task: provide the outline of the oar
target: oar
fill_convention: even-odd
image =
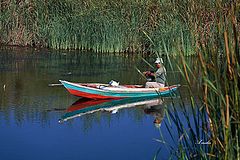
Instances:
[[[64,85],[60,83],[58,84],[48,84],[49,87],[60,86]]]
[[[145,80],[146,78],[146,77],[135,65],[135,68],[139,74],[143,76]]]

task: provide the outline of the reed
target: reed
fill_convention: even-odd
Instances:
[[[164,42],[170,54],[173,52],[176,45],[180,39],[178,38],[180,34],[179,29],[183,31],[186,37],[186,41],[190,38],[186,23],[181,20],[174,9],[177,4],[171,1],[145,0],[140,1],[130,0],[117,1],[111,0],[96,0],[86,1],[74,0],[66,1],[68,0],[58,1],[54,0],[44,1],[31,0],[27,1],[23,0],[19,1],[15,1],[1,0],[0,17],[0,30],[1,36],[0,40],[1,44],[39,47],[46,47],[58,49],[68,49],[91,50],[98,52],[140,52],[147,53],[154,52],[162,54],[165,49],[161,46]]]
[[[187,51],[184,39],[184,37],[178,47],[178,52],[181,58],[179,69],[188,85],[190,107],[194,116],[192,120],[189,120],[189,117],[185,111],[187,107],[182,99],[180,104],[185,115],[184,118],[188,125],[186,126],[182,125],[183,118],[178,116],[174,103],[169,107],[173,108],[168,111],[168,117],[172,122],[176,124],[179,135],[179,147],[176,156],[180,159],[236,159],[240,159],[239,138],[240,134],[239,119],[240,115],[239,104],[240,78],[239,74],[240,70],[239,47],[239,22],[238,22],[240,10],[238,2],[234,1],[230,3],[219,1],[216,3],[211,3],[210,7],[202,8],[199,15],[196,13],[196,17],[192,16],[189,18],[195,20],[193,24],[190,20],[189,26],[193,26],[198,23],[192,31],[191,35],[196,35],[193,42],[197,56],[196,59],[195,68],[191,67],[184,55],[187,55]],[[192,89],[192,85],[196,84],[197,83],[202,94],[202,96],[198,97],[194,96],[194,91]],[[210,145],[196,145],[200,139],[206,142],[210,142]],[[201,100],[201,104],[197,103],[197,99]],[[202,28],[204,26],[207,28]]]

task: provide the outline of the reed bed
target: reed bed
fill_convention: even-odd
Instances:
[[[240,115],[240,110],[239,106],[240,102],[239,96],[240,86],[240,57],[239,46],[240,42],[239,31],[239,19],[240,7],[239,2],[235,1],[229,2],[218,1],[207,5],[203,3],[201,10],[197,11],[194,17],[192,15],[188,25],[196,28],[191,30],[191,34],[196,36],[192,42],[196,54],[195,67],[188,63],[185,56],[188,49],[186,47],[184,38],[182,35],[182,41],[178,46],[178,52],[181,59],[179,65],[179,69],[185,79],[188,88],[190,107],[193,115],[193,120],[189,120],[189,116],[185,111],[187,107],[183,99],[180,104],[184,111],[184,117],[189,126],[183,126],[184,119],[179,117],[174,103],[169,108],[167,117],[173,121],[167,125],[171,128],[171,123],[175,123],[178,128],[179,135],[178,150],[174,152],[178,159],[240,159],[240,123],[239,119]],[[201,96],[195,98],[192,86],[198,84]],[[198,141],[209,142],[203,145]],[[201,103],[197,102],[199,98]],[[194,8],[194,4],[190,7]]]
[[[0,39],[0,43],[10,45],[14,45],[40,47],[45,47],[57,49],[68,49],[91,50],[98,52],[141,52],[145,53],[156,52],[161,53],[166,49],[172,53],[179,40],[180,30],[187,36],[186,40],[191,38],[186,23],[178,17],[176,7],[171,7],[178,4],[170,1],[146,0],[137,1],[135,0],[124,0],[120,1],[110,0],[93,0],[89,1],[71,0],[70,1],[64,0],[60,1],[52,0],[47,1],[27,0],[16,1],[12,0],[1,0],[0,11],[0,31],[1,35]],[[164,42],[165,48],[162,47]]]

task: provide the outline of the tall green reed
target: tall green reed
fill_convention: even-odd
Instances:
[[[185,23],[181,21],[172,7],[173,5],[171,1],[163,1],[153,0],[145,1],[125,0],[121,1],[107,0],[101,0],[83,1],[77,0],[65,1],[67,0],[59,1],[54,0],[44,1],[31,0],[27,1],[23,0],[19,1],[12,1],[2,0],[1,7],[0,21],[1,43],[10,45],[14,45],[46,47],[58,49],[69,49],[92,50],[99,52],[140,52],[147,53],[154,52],[161,53],[165,49],[161,47],[164,40],[170,54],[178,40],[177,32],[180,26],[185,32],[186,28]],[[151,38],[152,42],[148,39]]]
[[[240,135],[239,119],[240,115],[239,104],[240,77],[239,40],[239,6],[238,2],[234,1],[230,3],[219,1],[216,3],[212,3],[213,7],[209,7],[203,6],[202,10],[195,10],[196,12],[195,16],[190,17],[193,21],[188,24],[190,26],[195,26],[195,28],[191,30],[191,34],[195,36],[192,46],[194,46],[197,55],[196,60],[195,67],[191,67],[184,56],[186,51],[184,37],[178,47],[178,52],[181,58],[181,62],[179,68],[188,86],[190,106],[194,115],[194,120],[195,125],[188,125],[188,127],[183,127],[181,120],[183,120],[174,112],[169,112],[170,117],[174,123],[178,126],[179,136],[180,142],[178,152],[178,158],[183,159],[191,159],[193,158],[190,153],[194,153],[196,159],[240,159],[239,137]],[[200,131],[211,142],[211,143],[204,148],[194,145],[194,143],[198,143]],[[192,86],[197,83],[201,87],[199,89],[203,95],[197,98],[201,100],[200,105],[196,103],[196,97],[194,96],[195,88],[193,91]],[[196,132],[189,132],[186,135],[184,129],[195,130]],[[199,116],[195,110],[200,110],[201,115],[207,114],[207,116]],[[186,121],[190,124],[190,122],[187,114],[185,114]],[[181,104],[184,110],[186,107],[184,103]],[[198,119],[201,119],[201,125],[199,123]],[[197,128],[196,126],[201,126],[201,128]],[[182,138],[181,134],[186,136]],[[173,104],[173,111],[175,108]]]

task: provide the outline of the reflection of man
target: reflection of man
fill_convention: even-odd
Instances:
[[[148,104],[144,110],[145,113],[151,115],[155,118],[153,122],[156,127],[159,128],[161,124],[161,122],[164,116],[164,109],[162,105],[163,101],[161,99],[157,99],[158,101],[158,103],[152,104]]]

